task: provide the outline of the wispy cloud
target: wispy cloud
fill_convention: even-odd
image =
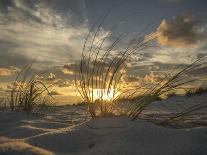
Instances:
[[[6,57],[7,55],[7,60],[11,60],[13,56],[17,58],[21,57],[27,60],[36,59],[41,62],[48,63],[54,63],[67,62],[73,59],[78,58],[81,52],[84,39],[88,29],[85,23],[79,25],[75,25],[72,18],[69,13],[64,15],[56,12],[49,7],[42,2],[40,1],[31,1],[28,5],[27,1],[21,0],[17,0],[13,1],[9,1],[12,3],[7,3],[7,6],[2,7],[0,11],[0,46],[2,51],[0,55]]]

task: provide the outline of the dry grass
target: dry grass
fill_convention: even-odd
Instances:
[[[125,70],[127,67],[126,63],[130,58],[133,55],[144,49],[151,47],[150,43],[154,39],[153,37],[147,40],[143,39],[145,38],[139,35],[135,38],[128,41],[125,48],[119,49],[117,53],[116,47],[120,45],[124,37],[127,33],[128,29],[124,31],[116,37],[112,36],[109,32],[104,38],[98,39],[101,32],[102,25],[112,8],[111,8],[97,19],[86,38],[83,49],[79,72],[75,80],[76,86],[81,96],[88,107],[88,111],[92,117],[96,117],[98,115],[106,115],[111,114],[116,106],[114,103],[121,96],[120,91],[122,89],[120,84],[122,79],[123,75],[126,74]],[[111,27],[110,32],[115,29],[118,28],[119,24],[131,16],[133,16],[135,13],[128,15],[120,20],[120,22],[115,24]],[[115,40],[109,45],[105,45],[106,41],[111,39],[112,38]]]
[[[42,109],[52,104],[53,103],[53,99],[51,95],[50,96],[49,86],[46,85],[40,80],[37,78],[43,73],[37,74],[33,74],[31,73],[31,69],[32,65],[29,65],[20,71],[15,80],[11,85],[10,95],[8,99],[11,110],[20,111],[25,111],[28,113],[36,113],[38,112]]]
[[[126,105],[127,107],[126,114],[134,120],[155,100],[159,100],[184,86],[190,83],[197,82],[207,78],[203,76],[197,75],[197,77],[191,75],[191,73],[206,66],[206,61],[205,57],[198,59],[176,73],[169,73],[161,80],[155,84],[145,88],[140,87],[136,87],[132,90],[122,89],[122,77],[126,74],[127,62],[135,55],[139,54],[140,51],[154,46],[153,41],[159,36],[150,36],[146,39],[140,33],[137,37],[133,38],[127,42],[125,47],[123,47],[122,41],[126,41],[125,36],[128,32],[130,28],[124,31],[116,37],[109,33],[100,39],[99,38],[101,31],[102,25],[113,8],[112,7],[96,20],[86,38],[83,48],[79,71],[75,79],[75,83],[79,93],[88,107],[88,112],[91,116],[93,118],[99,115],[103,116],[111,114],[119,108],[115,103],[121,100],[134,101]],[[175,118],[191,113],[191,112],[203,107],[199,105],[195,107],[190,107],[181,113],[177,114]],[[113,25],[109,31],[110,32],[115,29],[127,18],[135,14],[130,14],[120,20],[120,22]],[[114,40],[110,45],[106,44],[107,40],[111,40],[112,37]],[[141,92],[137,98],[137,92]],[[117,48],[117,46],[122,48]]]
[[[142,95],[142,97],[138,99],[135,103],[136,104],[131,104],[129,107],[129,116],[134,120],[142,113],[145,108],[151,104],[151,103],[164,95],[170,94],[173,90],[174,91],[182,86],[186,85],[190,83],[197,82],[200,80],[202,80],[206,79],[206,76],[196,78],[189,75],[195,70],[205,67],[206,63],[206,61],[205,57],[204,57],[197,60],[190,64],[186,67],[177,73],[173,75],[168,75],[152,87],[147,89]],[[189,113],[193,111],[198,109],[197,105],[195,109],[191,107],[190,108],[191,110],[186,113]],[[182,114],[182,115],[186,114],[185,110]],[[200,109],[202,107],[201,105]]]

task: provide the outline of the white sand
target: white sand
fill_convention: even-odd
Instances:
[[[82,117],[84,112],[78,109],[78,107],[70,106],[66,106],[64,107],[57,107],[55,111],[48,116],[43,118],[39,118],[34,116],[28,116],[24,113],[4,112],[0,112],[0,154],[6,154],[10,155],[17,154],[54,154],[89,155],[132,155],[136,154],[143,155],[207,155],[207,127],[198,127],[183,129],[175,129],[168,127],[159,126],[149,122],[141,120],[137,120],[133,123],[129,118],[123,117],[112,117],[98,118],[84,123]],[[202,102],[206,99],[206,95],[196,96],[191,98],[177,97],[164,101],[155,103],[157,109],[164,111],[167,108],[161,106],[165,101],[173,106],[169,108],[175,108],[177,105],[177,101],[181,100],[186,103]],[[153,111],[153,107],[152,105],[149,111]],[[166,113],[170,111],[168,106],[168,111]],[[72,116],[71,114],[76,114]]]

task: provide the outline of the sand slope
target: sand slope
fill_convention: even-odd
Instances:
[[[78,111],[78,107],[66,106],[64,107],[57,107],[55,111],[46,117],[41,118],[33,116],[29,116],[24,113],[4,112],[0,112],[0,154],[6,154],[10,155],[15,154],[54,154],[89,155],[132,155],[136,154],[143,155],[207,155],[207,126],[181,129],[175,129],[158,125],[142,120],[137,120],[133,123],[128,117],[112,117],[98,118],[85,122],[83,122],[80,118],[82,112]],[[76,113],[76,116],[70,114],[74,113],[74,109]],[[185,100],[189,102],[189,98]],[[173,99],[169,100],[175,102]],[[195,101],[202,101],[198,99]]]

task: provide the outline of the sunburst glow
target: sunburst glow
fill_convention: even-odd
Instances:
[[[111,101],[117,97],[120,93],[121,92],[115,91],[117,90],[111,89],[108,93],[107,90],[99,89],[94,89],[91,93],[90,95],[92,96],[93,100],[102,100]]]

